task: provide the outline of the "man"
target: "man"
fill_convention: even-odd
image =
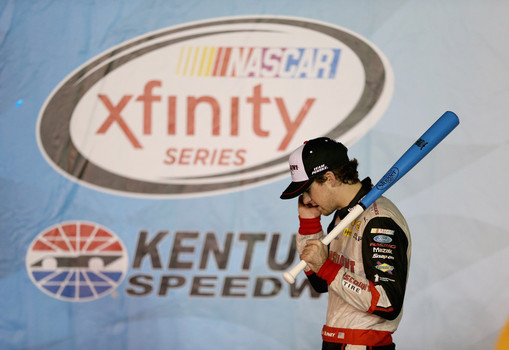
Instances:
[[[349,160],[346,146],[329,138],[321,137],[306,142],[291,154],[289,160],[292,182],[281,196],[282,200],[299,197],[298,208],[300,225],[297,237],[297,248],[301,258],[308,263],[305,272],[315,291],[329,293],[326,321],[322,331],[322,350],[336,349],[355,350],[366,349],[381,350],[396,349],[391,336],[400,322],[409,265],[411,244],[408,225],[400,212],[393,203],[384,197],[380,197],[355,220],[327,247],[320,240],[323,235],[320,218],[335,213],[327,231],[331,231],[337,223],[348,214],[348,209],[355,206],[372,187],[369,177],[359,182],[356,159]]]

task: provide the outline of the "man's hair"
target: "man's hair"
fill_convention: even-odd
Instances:
[[[360,182],[357,169],[358,165],[358,161],[355,159],[353,159],[346,163],[339,168],[332,170],[337,180],[338,180],[345,184],[354,184]],[[327,180],[325,174],[323,174],[314,179],[317,183],[323,184]]]

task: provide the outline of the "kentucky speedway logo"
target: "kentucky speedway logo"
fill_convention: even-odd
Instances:
[[[112,293],[125,277],[128,265],[128,256],[121,240],[112,232],[98,224],[86,222],[64,222],[51,227],[40,233],[32,242],[27,252],[26,259],[26,265],[27,271],[32,281],[40,290],[57,299],[74,302],[91,301]]]

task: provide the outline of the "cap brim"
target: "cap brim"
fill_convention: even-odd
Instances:
[[[280,197],[282,199],[291,199],[296,197],[300,195],[308,188],[312,181],[313,180],[309,179],[308,180],[300,182],[292,182],[283,192]]]

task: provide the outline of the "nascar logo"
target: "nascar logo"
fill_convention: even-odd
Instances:
[[[176,70],[176,76],[222,77],[279,78],[318,78],[333,79],[336,75],[340,52],[338,48],[316,48],[258,47],[236,47],[182,46],[180,52]]]
[[[392,235],[394,234],[394,230],[378,228],[372,228],[371,231],[372,234],[377,234]]]
[[[27,271],[33,283],[43,292],[59,300],[78,302],[95,300],[113,292],[122,281],[125,276],[128,266],[128,256],[122,242],[116,235],[106,228],[94,223],[84,222],[64,222],[51,227],[38,234],[32,242],[27,252],[26,259],[26,265]]]

